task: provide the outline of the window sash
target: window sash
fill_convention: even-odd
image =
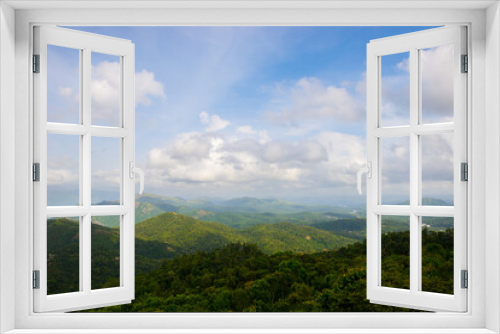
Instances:
[[[460,272],[467,269],[467,182],[461,182],[460,163],[467,162],[467,131],[466,122],[467,92],[466,88],[467,76],[461,73],[461,54],[467,54],[465,39],[466,28],[457,26],[434,29],[371,41],[367,47],[367,160],[372,163],[372,178],[367,180],[367,298],[374,303],[427,310],[454,311],[465,312],[467,308],[467,289],[461,289]],[[420,104],[420,87],[419,50],[449,44],[454,44],[454,123],[419,124]],[[420,291],[421,281],[421,216],[454,217],[454,295],[449,295]],[[454,133],[454,207],[425,206],[420,204],[421,190],[421,179],[420,134]],[[381,252],[382,246],[381,215],[408,215],[410,219],[410,290],[381,287]],[[410,81],[410,124],[406,126],[381,128],[381,56],[395,54],[409,51]],[[381,205],[380,138],[408,136],[410,141],[410,205]]]
[[[40,73],[34,74],[34,161],[40,163],[40,182],[34,183],[34,270],[40,270],[40,289],[33,289],[35,312],[72,311],[107,305],[129,303],[134,297],[135,274],[134,269],[135,187],[134,180],[129,177],[129,162],[134,161],[134,45],[129,41],[61,28],[40,26],[35,28],[34,39],[34,54],[40,54]],[[55,45],[80,50],[80,124],[47,123],[47,45]],[[79,217],[80,225],[80,252],[79,256],[80,280],[80,291],[54,295],[47,295],[47,217]],[[80,206],[47,206],[47,134],[79,135],[80,139]],[[121,60],[121,75],[120,128],[94,126],[91,125],[91,52],[118,55]],[[91,218],[98,215],[120,215],[120,287],[95,290],[91,290]],[[91,206],[91,140],[92,136],[119,138],[121,142],[120,156],[121,166],[121,192],[120,205],[112,206]]]

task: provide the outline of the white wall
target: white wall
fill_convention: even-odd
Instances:
[[[500,333],[500,289],[498,278],[500,274],[500,248],[498,242],[500,231],[500,175],[499,171],[500,161],[500,152],[498,148],[500,143],[500,65],[499,61],[500,51],[500,21],[499,4],[497,3],[487,8],[486,23],[486,66],[487,70],[486,75],[486,153],[486,168],[485,173],[487,178],[486,187],[486,217],[490,220],[486,225],[486,257],[490,256],[496,260],[490,262],[495,264],[486,266],[486,328]]]
[[[15,133],[15,107],[14,103],[15,93],[14,85],[15,55],[15,11],[9,6],[4,3],[0,3],[0,122],[0,247],[1,259],[5,259],[4,254],[14,254],[14,220],[15,207],[14,203],[15,191],[14,175],[15,169],[15,151],[14,147]],[[14,328],[14,303],[15,299],[14,290],[15,283],[14,278],[14,260],[11,256],[8,261],[0,261],[0,303],[0,333]]]

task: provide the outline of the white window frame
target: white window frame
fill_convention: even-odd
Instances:
[[[253,328],[255,332],[330,332],[370,333],[415,333],[415,328],[424,333],[491,333],[500,331],[500,262],[499,257],[500,231],[498,222],[500,218],[499,128],[500,90],[500,14],[497,1],[436,1],[431,2],[405,1],[392,2],[378,1],[363,2],[351,1],[322,2],[318,1],[224,3],[215,1],[201,3],[193,2],[121,2],[123,6],[131,6],[135,9],[101,10],[105,7],[121,6],[113,1],[79,1],[74,4],[48,1],[26,2],[8,1],[0,4],[0,26],[0,43],[1,94],[0,115],[0,179],[3,183],[0,192],[0,271],[0,318],[2,331],[16,329],[14,333],[36,333],[38,328],[67,334],[84,328],[91,334],[126,328],[128,333],[144,333],[146,329],[165,329],[161,332],[180,332],[180,328],[191,329],[195,332],[249,332],[243,329]],[[28,261],[32,243],[32,184],[29,179],[32,153],[32,77],[29,72],[32,40],[32,27],[36,24],[78,25],[421,25],[466,24],[469,29],[469,50],[471,75],[468,76],[469,132],[470,173],[468,219],[470,240],[468,247],[469,288],[468,293],[469,307],[467,313],[401,314],[181,314],[33,314],[31,282],[32,259]],[[15,182],[10,180],[15,170]],[[71,6],[88,9],[74,10]],[[15,12],[9,5],[19,8]],[[14,203],[10,197],[15,193]],[[16,132],[8,130],[10,125]],[[10,208],[14,204],[15,212]]]
[[[367,178],[367,297],[372,303],[399,306],[412,305],[416,309],[464,312],[467,308],[467,290],[461,287],[461,270],[467,270],[467,234],[467,182],[461,181],[461,163],[467,163],[467,130],[466,126],[467,106],[467,77],[470,73],[462,73],[461,55],[467,55],[466,26],[450,26],[437,28],[370,41],[367,48],[367,158],[371,171],[371,178]],[[454,217],[454,257],[453,294],[434,293],[422,291],[422,239],[422,220],[424,216],[431,217]],[[453,85],[453,122],[428,124],[422,124],[422,86],[421,50],[442,45],[453,45],[453,80],[448,84]],[[421,139],[423,135],[442,134],[453,133],[453,178],[454,206],[427,206],[422,204],[422,150]],[[409,248],[409,275],[410,285],[409,289],[399,289],[382,286],[382,216],[408,216],[410,233]],[[400,53],[409,52],[409,125],[384,127],[381,121],[382,117],[381,103],[382,91],[382,57]],[[383,205],[382,200],[382,183],[381,156],[382,139],[392,137],[409,138],[409,205]]]
[[[39,289],[34,289],[34,312],[69,311],[85,309],[98,305],[107,306],[129,303],[134,299],[135,283],[135,256],[134,252],[135,232],[135,186],[132,169],[134,161],[135,133],[134,79],[135,71],[135,61],[134,44],[126,40],[57,27],[38,26],[34,28],[34,54],[39,55],[39,73],[33,74],[34,92],[34,162],[39,163],[39,181],[33,184],[34,200],[33,230],[34,234],[34,270],[39,270]],[[47,121],[47,86],[48,82],[47,49],[48,44],[78,50],[80,61],[79,82],[80,120],[78,124],[53,123]],[[51,295],[47,295],[47,219],[53,217],[79,217],[79,291]],[[80,147],[79,157],[79,190],[80,194],[79,205],[73,206],[47,206],[47,134],[71,135],[78,138]],[[113,216],[119,216],[120,246],[120,258],[119,287],[91,290],[91,261],[91,216]],[[91,125],[91,58],[93,52],[117,56],[120,60],[120,88],[119,127],[108,127]],[[92,138],[107,137],[119,140],[120,177],[120,205],[91,205],[91,154]]]

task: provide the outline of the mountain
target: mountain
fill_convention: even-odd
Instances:
[[[205,251],[220,247],[231,242],[246,242],[235,230],[223,224],[210,222],[205,222],[180,214],[173,212],[161,214],[155,217],[151,218],[136,225],[136,237],[145,240],[150,240],[162,242],[166,242],[187,252],[201,251]]]
[[[341,247],[354,242],[354,240],[336,235],[326,231],[317,229],[313,227],[301,225],[296,225],[288,223],[279,223],[275,224],[266,224],[253,226],[245,230],[241,231],[241,234],[246,237],[249,242],[258,246],[264,253],[271,254],[282,251],[290,251],[304,253],[309,253],[337,249]]]
[[[345,214],[340,214],[329,212],[324,213],[316,212],[305,212],[281,214],[273,213],[238,212],[217,212],[202,210],[184,212],[184,214],[200,220],[207,221],[219,222],[231,227],[242,229],[247,228],[251,226],[263,224],[272,224],[284,222],[301,225],[309,225],[315,223],[334,220],[345,217],[349,218],[353,218],[356,216]]]
[[[47,219],[47,274],[48,294],[64,293],[77,291],[79,287],[79,221],[68,218]],[[116,228],[110,228],[92,223],[91,233],[92,289],[115,286],[118,282],[120,266],[120,231]],[[138,275],[148,272],[159,266],[163,261],[174,258],[183,253],[167,243],[152,241],[147,241],[136,238],[135,243],[135,270]]]
[[[341,219],[330,221],[326,221],[318,223],[313,224],[310,226],[318,229],[328,231],[335,234],[346,237],[353,238],[360,240],[365,239],[366,235],[366,219],[362,218],[357,218],[355,219]]]
[[[423,198],[422,199],[422,205],[433,206],[451,206],[454,204],[450,204],[443,200],[433,198],[425,197]],[[398,204],[400,205],[409,205],[410,203],[409,199],[408,201],[405,201]]]
[[[222,205],[229,209],[223,211],[244,212],[273,213],[289,213],[333,211],[340,213],[348,213],[353,210],[346,207],[334,206],[313,206],[303,205],[276,199],[260,199],[249,197],[244,197],[242,198],[236,198],[223,202]]]
[[[266,224],[256,225],[246,229],[240,230],[218,223],[201,221],[178,213],[171,212],[162,214],[142,222],[136,225],[136,237],[145,240],[152,240],[162,242],[167,242],[177,248],[189,253],[197,251],[206,251],[236,242],[257,244],[263,251],[270,254],[280,251],[315,252],[330,249],[335,249],[354,242],[355,240],[339,236],[332,233],[311,227],[286,223]]]
[[[136,277],[136,298],[129,304],[91,310],[85,312],[391,312],[412,311],[406,309],[370,303],[366,298],[366,242],[352,244],[337,250],[310,254],[284,253],[266,254],[253,244],[231,244],[215,250],[184,255],[166,262],[152,272]],[[422,291],[453,294],[453,231],[435,232],[425,230],[422,234]],[[381,236],[382,276],[383,286],[409,289],[409,231],[388,233]]]
[[[216,204],[206,200],[188,200],[151,194],[136,196],[135,220],[136,224],[165,212],[175,212],[201,220],[205,221],[222,223],[228,226],[242,229],[261,224],[271,224],[284,222],[302,225],[309,225],[315,223],[343,218],[355,218],[359,216],[349,208],[332,206],[307,206],[274,199],[238,198]],[[96,216],[91,219],[96,224],[111,227],[119,227],[119,216]],[[102,201],[93,205],[117,205],[120,201]]]

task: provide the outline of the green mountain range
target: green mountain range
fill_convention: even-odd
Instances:
[[[205,200],[188,200],[151,194],[145,194],[136,197],[135,219],[136,224],[165,212],[175,212],[208,222],[218,222],[236,228],[247,228],[254,225],[263,224],[271,224],[283,222],[305,225],[344,218],[355,218],[359,217],[350,208],[338,206],[308,206],[275,199],[239,198],[215,203]],[[119,218],[115,216],[93,217],[93,222],[104,226],[113,227],[119,226]],[[119,201],[107,201],[98,203],[98,205],[116,205]]]
[[[333,234],[327,231],[308,226],[287,223],[265,224],[256,225],[245,229],[236,229],[220,223],[202,221],[174,212],[162,214],[142,222],[136,225],[136,237],[140,239],[166,242],[186,252],[205,251],[220,247],[230,243],[250,243],[258,245],[265,253],[270,254],[281,251],[312,252],[335,249],[354,242],[355,240]]]

